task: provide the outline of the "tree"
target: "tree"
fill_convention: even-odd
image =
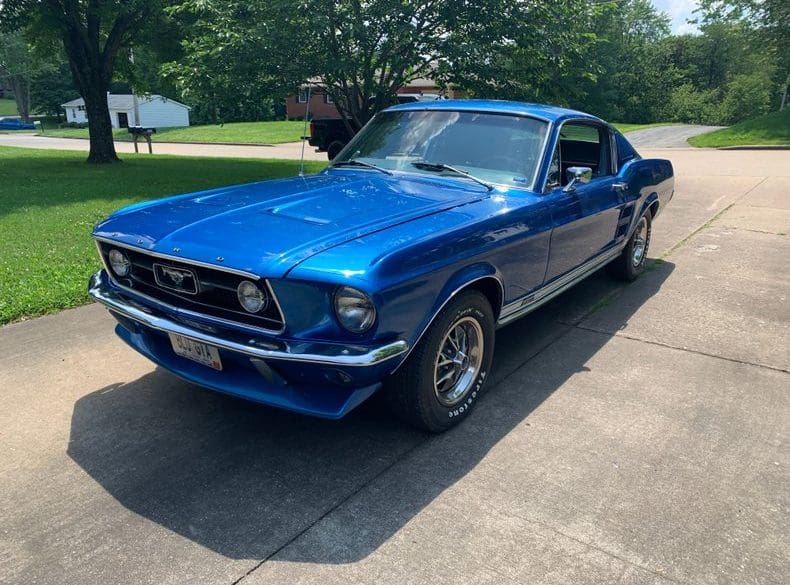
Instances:
[[[648,0],[618,0],[613,10],[601,11],[594,19],[592,29],[599,40],[583,55],[584,62],[598,66],[595,78],[585,83],[586,96],[579,102],[573,100],[572,105],[589,111],[607,119],[628,122],[651,122],[662,118],[663,110],[677,79],[677,75],[662,48],[663,41],[669,36],[670,30],[668,18],[656,10]]]
[[[112,129],[106,95],[112,79],[116,58],[121,48],[128,46],[140,33],[149,20],[161,12],[161,4],[156,0],[5,0],[0,7],[0,24],[7,28],[18,29],[28,22],[33,29],[45,37],[55,36],[62,41],[74,83],[84,100],[89,123],[90,147],[88,162],[97,163],[106,163],[118,161],[113,142]]]
[[[12,31],[10,32],[0,32],[0,78],[9,85],[14,94],[18,112],[24,121],[29,121],[31,112],[30,107],[31,81],[40,69],[40,64],[35,57],[32,49],[25,39],[21,31]]]
[[[449,62],[450,80],[476,97],[491,97],[548,102],[566,105],[571,101],[580,102],[584,98],[588,81],[595,81],[599,72],[598,64],[588,58],[591,50],[600,40],[592,28],[596,17],[613,8],[612,2],[591,3],[579,0],[558,0],[554,2],[484,2],[485,8],[474,7],[466,17],[470,20],[465,28],[454,31]]]
[[[501,2],[455,2],[444,0],[428,0],[420,2],[405,2],[401,0],[313,0],[304,3],[304,18],[312,32],[310,60],[315,66],[315,73],[351,129],[358,130],[380,109],[392,103],[399,88],[422,76],[436,76],[447,57],[455,33],[467,28],[472,8],[482,9],[477,14],[480,21],[487,20],[486,5]]]
[[[227,119],[229,109],[240,111],[262,96],[280,100],[306,80],[323,86],[352,131],[361,128],[377,110],[392,103],[398,90],[418,77],[431,77],[440,84],[455,83],[475,94],[563,100],[578,87],[578,79],[588,74],[583,56],[596,37],[588,32],[589,18],[606,6],[581,0],[561,0],[551,3],[522,0],[302,0],[296,3],[279,0],[253,4],[244,0],[186,0],[173,12],[188,24],[183,59],[167,66],[182,91],[205,96],[201,101],[217,105],[219,117]]]
[[[75,89],[69,67],[64,58],[63,62],[53,64],[40,70],[31,81],[31,108],[38,113],[59,118],[65,113],[60,105],[77,97],[79,92]]]
[[[308,49],[309,27],[302,19],[298,3],[275,0],[264,2],[250,2],[246,0],[185,0],[169,9],[170,16],[184,32],[180,55],[163,66],[165,77],[175,85],[184,100],[194,106],[193,118],[200,121],[218,123],[232,121],[271,119],[275,100],[282,101],[296,86],[310,75],[312,54]]]
[[[781,110],[786,106],[790,81],[790,3],[785,0],[700,0],[698,10],[703,24],[729,23],[738,22],[746,25],[758,33],[760,37],[759,41],[766,44],[770,50],[775,78],[781,86]]]

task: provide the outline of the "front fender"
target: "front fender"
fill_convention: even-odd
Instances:
[[[462,268],[457,271],[447,280],[432,307],[415,331],[409,342],[409,352],[398,358],[399,362],[398,366],[402,364],[430,327],[443,308],[458,294],[469,287],[484,284],[485,289],[491,292],[487,294],[492,302],[492,308],[496,318],[499,314],[504,300],[504,288],[502,276],[494,266],[486,262],[480,262]],[[496,298],[491,298],[496,290]]]
[[[452,298],[462,290],[476,282],[486,279],[496,282],[498,290],[498,301],[492,302],[492,308],[495,314],[498,315],[504,301],[504,290],[503,279],[497,268],[486,262],[480,262],[460,269],[452,275],[442,289],[431,311],[430,315],[422,325],[426,327]]]

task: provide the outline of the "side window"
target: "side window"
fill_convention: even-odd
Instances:
[[[593,171],[593,178],[612,175],[610,135],[607,129],[594,124],[576,123],[571,122],[563,125],[560,132],[560,183],[564,186],[567,182],[567,169],[574,166],[590,167]]]
[[[621,133],[615,131],[615,140],[617,148],[618,159],[617,160],[617,164],[618,172],[629,160],[639,159],[640,157],[633,147]]]

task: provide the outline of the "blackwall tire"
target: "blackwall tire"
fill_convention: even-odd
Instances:
[[[331,142],[327,148],[327,155],[329,160],[332,160],[341,152],[345,145],[339,141]]]

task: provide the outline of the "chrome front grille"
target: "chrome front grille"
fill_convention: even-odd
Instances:
[[[277,332],[284,330],[284,320],[271,288],[265,279],[255,279],[228,271],[191,263],[160,254],[151,254],[141,250],[99,240],[98,247],[108,273],[115,282],[121,286],[171,306],[186,309],[197,313],[254,326]],[[258,313],[249,313],[242,308],[237,297],[237,287],[244,280],[252,281],[269,297],[266,307]],[[109,267],[108,253],[114,248],[124,252],[132,265],[126,278],[117,277]]]

